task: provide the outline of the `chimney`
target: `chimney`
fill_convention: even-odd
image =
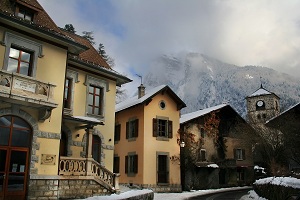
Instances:
[[[142,83],[138,88],[138,98],[140,98],[144,96],[145,94],[145,87]]]

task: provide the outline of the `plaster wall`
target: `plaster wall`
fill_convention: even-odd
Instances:
[[[144,159],[144,121],[144,107],[145,106],[141,105],[136,106],[118,113],[116,113],[116,124],[121,124],[120,139],[115,145],[115,149],[114,154],[120,157],[120,183],[130,183],[143,184],[144,180],[143,173],[144,175],[144,164],[145,166]],[[129,152],[135,152],[138,156],[138,173],[134,176],[128,176],[125,172],[125,156],[127,156]],[[139,119],[138,137],[133,140],[126,139],[126,122],[130,119]]]
[[[179,117],[180,113],[177,109],[177,105],[174,101],[168,94],[164,94],[160,93],[155,96],[149,104],[145,106],[144,141],[145,146],[144,149],[144,171],[148,173],[144,173],[144,183],[149,184],[157,184],[157,152],[164,152],[169,154],[169,156],[179,156],[180,148],[177,142],[177,135],[179,128]],[[160,140],[153,136],[153,118],[157,117],[168,117],[173,123],[173,138],[168,138],[168,141]],[[180,184],[180,165],[177,163],[172,163],[169,159],[169,184]],[[160,109],[159,103],[163,100],[166,105],[165,109]]]

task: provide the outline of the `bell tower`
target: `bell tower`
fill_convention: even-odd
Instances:
[[[270,92],[264,88],[263,87],[261,83],[261,87],[252,94],[246,97],[247,107],[247,119],[250,124],[263,124],[270,119],[274,117],[279,115],[280,111],[279,100],[281,99],[274,93]]]

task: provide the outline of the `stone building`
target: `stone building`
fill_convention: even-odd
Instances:
[[[270,92],[267,90],[261,85],[261,87],[260,88],[250,95],[246,97],[247,107],[247,121],[251,124],[255,124],[260,125],[258,124],[263,124],[268,120],[274,117],[279,115],[280,111],[280,106],[279,102],[280,98],[274,93]]]
[[[212,107],[182,115],[180,119],[180,140],[185,142],[186,146],[181,149],[182,155],[181,160],[183,188],[186,190],[195,189],[204,189],[243,185],[248,185],[252,183],[253,179],[253,163],[251,138],[254,131],[244,119],[229,105],[225,104]],[[194,139],[195,146],[189,147],[188,143],[192,143],[190,138]]]
[[[115,121],[114,114],[116,86],[132,81],[111,69],[111,68],[88,41],[80,36],[64,31],[56,25],[37,0],[0,0],[0,114],[0,199],[32,199],[82,198],[94,195],[102,195],[116,192],[117,186],[117,177],[112,172],[113,168],[114,128]]]

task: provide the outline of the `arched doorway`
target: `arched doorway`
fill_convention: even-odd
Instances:
[[[30,151],[32,135],[32,130],[30,125],[26,121],[19,117],[15,116],[8,115],[0,117],[0,200],[21,199],[25,199],[27,185],[27,181],[29,166]]]

